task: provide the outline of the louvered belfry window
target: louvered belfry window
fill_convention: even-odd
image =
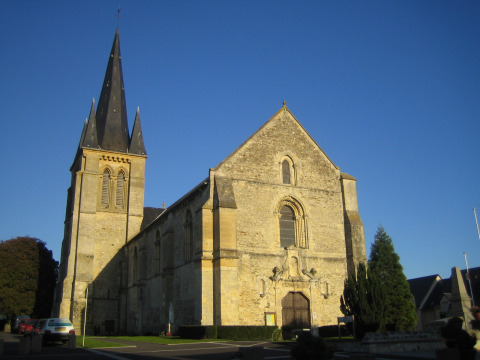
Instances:
[[[116,199],[116,207],[119,208],[123,208],[124,202],[124,190],[125,176],[123,172],[120,172],[117,177]]]
[[[293,209],[286,205],[281,208],[280,215],[280,243],[282,247],[287,247],[295,245],[295,217]]]
[[[290,167],[290,165],[288,161],[287,160],[283,160],[282,165],[282,172],[283,184],[291,184]]]
[[[109,197],[110,177],[110,173],[106,168],[102,176],[102,186],[101,203],[102,207],[108,207],[109,205]]]

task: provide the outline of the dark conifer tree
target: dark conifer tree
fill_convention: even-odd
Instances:
[[[344,315],[349,316],[354,316],[355,322],[355,330],[357,338],[361,339],[366,332],[374,332],[378,330],[384,320],[385,314],[385,291],[376,275],[366,268],[365,264],[361,263],[358,266],[356,276],[350,276],[345,282],[343,296],[341,296],[341,310]]]
[[[377,276],[386,293],[385,303],[386,307],[385,318],[380,327],[381,331],[389,330],[400,331],[411,331],[416,329],[417,320],[414,299],[400,263],[400,258],[395,251],[391,237],[387,234],[382,226],[379,226],[376,233],[374,243],[372,244],[370,258],[368,263],[369,271]]]

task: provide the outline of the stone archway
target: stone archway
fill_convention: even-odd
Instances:
[[[300,292],[289,292],[282,300],[282,326],[290,326],[296,329],[310,329],[310,301]]]

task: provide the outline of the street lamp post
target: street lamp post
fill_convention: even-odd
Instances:
[[[83,334],[82,345],[84,348],[85,344],[85,337],[86,325],[87,315],[88,297],[88,285],[87,285],[85,293],[85,306],[84,317],[83,330]]]

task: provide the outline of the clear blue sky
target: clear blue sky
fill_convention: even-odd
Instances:
[[[0,195],[0,240],[26,235],[41,238],[59,261],[70,168],[93,97],[98,100],[117,23],[117,7],[121,6],[120,38],[130,131],[139,105],[147,153],[145,205],[159,207],[171,204],[208,176],[208,169],[217,165],[281,108],[283,99],[298,120],[342,171],[355,176],[368,253],[377,228],[381,224],[392,238],[408,279],[437,273],[448,277],[453,266],[465,267],[463,252],[467,253],[470,267],[480,266],[480,246],[472,208],[480,209],[480,1],[289,1],[284,0],[240,1],[36,1],[1,0],[0,5],[0,104],[2,125]]]

